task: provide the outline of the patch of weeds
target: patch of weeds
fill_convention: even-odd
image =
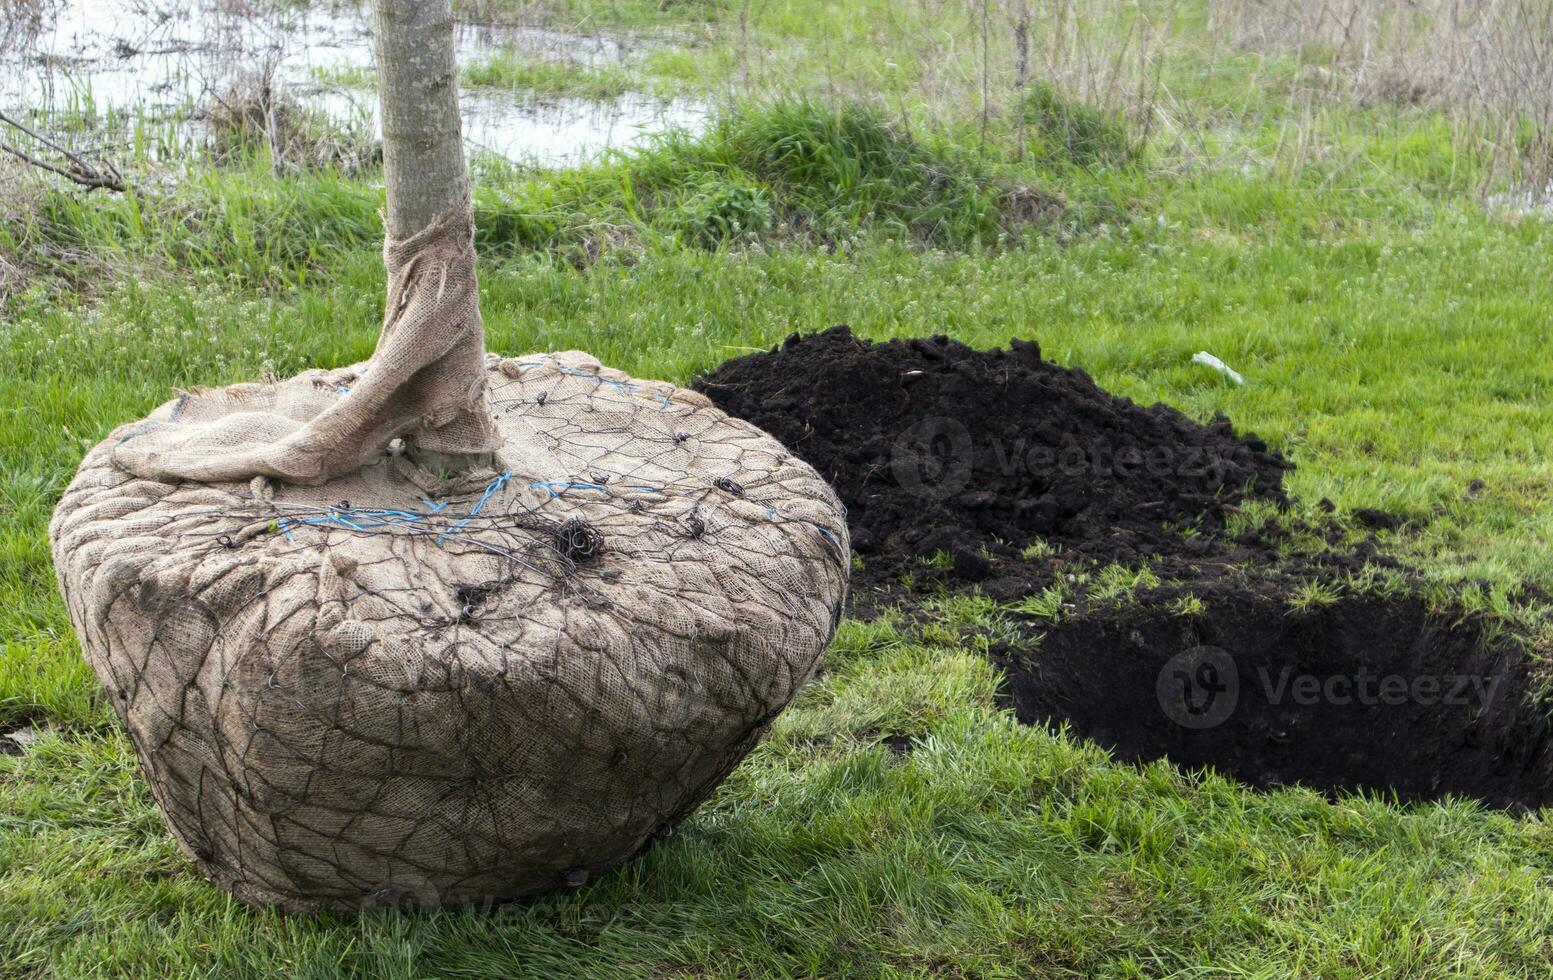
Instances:
[[[528,91],[543,96],[568,96],[602,101],[617,98],[632,89],[633,83],[630,74],[620,67],[587,65],[570,60],[557,60],[506,47],[485,58],[463,66],[459,75],[466,85]]]
[[[1307,614],[1333,605],[1342,599],[1342,589],[1337,584],[1313,580],[1309,580],[1297,584],[1285,599],[1290,611],[1296,614]]]
[[[752,107],[721,117],[694,145],[669,146],[690,157],[734,166],[772,187],[789,226],[828,238],[844,237],[868,224],[905,232],[918,239],[944,244],[994,240],[1001,227],[999,200],[1003,190],[969,153],[952,145],[934,145],[901,130],[869,106],[851,103],[831,107],[805,98]]]
[[[1265,536],[1271,531],[1281,525],[1281,516],[1275,501],[1247,498],[1239,503],[1236,509],[1229,512],[1225,520],[1224,536],[1236,539],[1245,539]]]
[[[774,209],[770,190],[735,172],[708,172],[687,185],[681,200],[667,207],[659,223],[678,237],[681,242],[703,248],[714,249],[721,244],[751,240],[768,232],[774,222]]]
[[[928,556],[918,559],[920,563],[927,567],[942,570],[953,569],[953,558],[947,550],[939,549]]]
[[[712,66],[707,63],[711,59],[726,60],[726,53],[715,50],[697,49],[675,46],[652,47],[642,57],[639,63],[641,71],[655,82],[654,87],[681,93],[703,86],[712,79]]]
[[[1010,605],[1010,610],[1018,614],[1054,623],[1060,621],[1073,607],[1068,598],[1068,590],[1061,580]]]
[[[1142,148],[1130,133],[1121,115],[1068,97],[1050,82],[1036,82],[1031,85],[1019,109],[1022,121],[1028,128],[1027,144],[1035,159],[1049,163],[1069,163],[1087,169],[1123,167],[1136,161]]]
[[[1161,581],[1147,565],[1131,568],[1116,563],[1102,568],[1088,588],[1088,598],[1095,602],[1109,602],[1130,597],[1138,591],[1157,588]]]
[[[1037,538],[1024,547],[1020,552],[1020,558],[1025,561],[1035,561],[1056,556],[1061,553],[1061,548],[1043,538]]]
[[[358,89],[376,92],[377,77],[375,68],[371,66],[349,65],[320,65],[312,67],[310,74],[313,80],[321,86],[337,89]]]
[[[937,620],[947,626],[958,628],[1000,626],[1005,621],[997,603],[985,595],[975,593],[964,595],[949,595],[935,596],[926,603],[924,608]]]
[[[1201,598],[1190,592],[1173,599],[1169,607],[1171,615],[1180,618],[1193,618],[1203,615],[1206,611],[1206,605]]]
[[[271,65],[255,74],[243,77],[223,92],[211,94],[197,114],[208,131],[208,150],[217,165],[243,164],[256,157],[263,157],[276,171],[331,170],[344,174],[357,174],[371,169],[381,161],[381,145],[372,135],[365,114],[352,124],[342,124],[322,110],[297,101],[277,87]]]
[[[1347,584],[1348,590],[1356,594],[1369,595],[1384,599],[1397,599],[1416,590],[1414,582],[1405,571],[1400,568],[1367,563],[1356,572],[1350,575]]]

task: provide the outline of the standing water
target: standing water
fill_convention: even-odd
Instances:
[[[0,0],[0,111],[52,131],[93,132],[113,141],[119,133],[165,124],[180,145],[198,138],[187,122],[199,107],[226,96],[241,80],[262,73],[289,96],[320,109],[341,126],[378,128],[369,11],[357,4],[294,4],[217,0]],[[697,129],[706,122],[708,107],[699,101],[628,91],[602,99],[464,85],[461,98],[465,137],[472,150],[487,150],[517,162],[550,167],[575,165],[670,129]],[[658,40],[569,34],[525,26],[460,24],[457,34],[459,62],[465,66],[499,55],[590,71],[623,69]]]

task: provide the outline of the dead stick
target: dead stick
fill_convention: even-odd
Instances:
[[[128,190],[118,169],[109,161],[102,161],[100,165],[94,164],[33,130],[24,124],[0,112],[0,123],[11,126],[47,147],[63,155],[69,163],[69,167],[62,167],[38,158],[9,143],[0,141],[0,150],[5,152],[27,163],[63,177],[89,189],[101,188],[122,193]]]

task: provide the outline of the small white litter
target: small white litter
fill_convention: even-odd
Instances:
[[[1237,385],[1243,385],[1245,381],[1242,375],[1227,365],[1217,357],[1206,351],[1200,351],[1192,356],[1192,362],[1208,366],[1230,380]]]
[[[42,732],[35,728],[30,726],[0,735],[0,754],[13,755],[23,754],[31,745],[42,738]]]

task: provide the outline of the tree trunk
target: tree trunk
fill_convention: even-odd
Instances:
[[[390,337],[399,327],[395,307],[414,292],[396,281],[392,244],[419,236],[456,214],[460,235],[473,235],[469,223],[470,189],[461,133],[453,20],[450,0],[373,0],[386,196],[386,226],[390,271],[389,306],[376,360],[384,357],[385,346],[397,341],[408,349],[441,349],[454,320],[461,324],[464,337],[405,385],[420,390],[414,402],[418,412],[433,407],[424,425],[405,435],[412,457],[427,469],[456,472],[490,463],[496,435],[483,394],[483,332],[476,295],[472,295],[462,313],[433,311],[410,336]],[[438,297],[447,287],[449,271],[475,289],[473,250],[466,237],[464,255],[439,273]],[[461,408],[449,408],[461,393],[465,394]]]
[[[231,398],[204,418],[194,409],[181,424],[160,426],[123,446],[115,456],[125,468],[145,478],[212,482],[244,480],[259,474],[301,484],[319,484],[377,461],[395,438],[402,438],[412,459],[428,470],[460,474],[491,464],[500,443],[485,391],[483,326],[479,310],[469,183],[460,132],[450,0],[374,0],[387,196],[387,223],[384,255],[388,276],[387,303],[378,345],[365,372],[339,388],[342,397],[320,410],[314,384],[299,386],[304,396],[278,395],[279,386],[261,396],[265,406],[237,411]]]
[[[404,239],[427,227],[435,217],[468,198],[469,188],[460,125],[451,0],[374,0],[375,48],[379,83],[387,205],[387,229],[392,238]]]

